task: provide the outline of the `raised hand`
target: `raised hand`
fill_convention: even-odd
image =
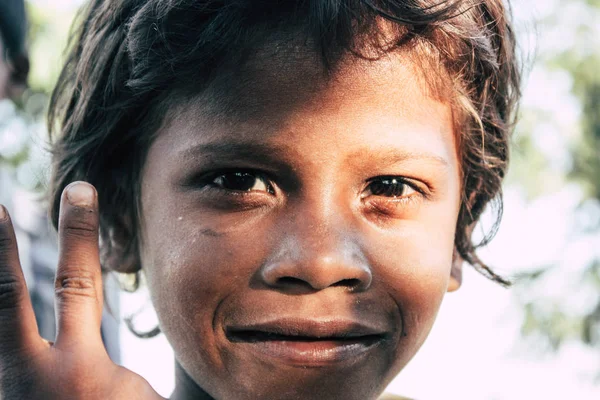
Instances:
[[[108,356],[101,339],[100,328],[103,303],[101,272],[99,259],[97,194],[92,186],[83,182],[77,182],[68,186],[62,194],[59,225],[59,261],[55,282],[56,315],[58,330],[55,344],[49,343],[39,336],[36,321],[18,258],[16,238],[9,215],[4,207],[0,205],[0,400],[7,400],[103,400],[162,399],[142,377],[113,363]]]

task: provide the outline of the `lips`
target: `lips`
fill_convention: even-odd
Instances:
[[[305,367],[318,367],[357,361],[387,339],[388,335],[387,331],[378,327],[350,320],[330,319],[323,320],[289,319],[278,319],[267,322],[230,326],[226,330],[226,335],[230,342],[249,349],[260,356],[276,360],[287,364]]]
[[[316,340],[330,338],[346,339],[385,335],[387,333],[383,329],[350,320],[330,319],[279,319],[266,322],[243,325],[235,325],[227,328],[228,335],[232,338],[244,339],[245,338],[252,339],[252,335],[256,334],[255,339],[262,339],[283,340],[291,338],[303,338]]]

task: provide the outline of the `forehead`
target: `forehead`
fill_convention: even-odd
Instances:
[[[223,119],[228,121],[245,122],[272,117],[280,119],[284,116],[311,107],[326,108],[337,107],[340,99],[351,97],[364,100],[360,105],[371,111],[375,109],[430,115],[432,106],[439,109],[446,108],[449,102],[439,82],[446,80],[441,71],[436,70],[428,60],[427,55],[401,49],[383,55],[375,59],[367,59],[352,55],[343,56],[334,66],[326,67],[318,52],[306,44],[271,42],[255,50],[253,55],[243,64],[224,66],[201,92],[186,97],[169,113],[179,117],[184,113],[202,112],[204,118]],[[389,94],[396,94],[392,100]]]
[[[335,69],[326,69],[318,54],[304,46],[282,46],[272,45],[257,50],[255,55],[242,65],[230,67],[223,71],[201,93],[182,102],[172,110],[158,134],[158,141],[168,145],[169,150],[185,150],[193,142],[216,142],[228,139],[241,142],[274,141],[286,144],[295,136],[327,132],[329,137],[334,137],[337,130],[343,130],[358,142],[386,142],[400,131],[413,131],[414,141],[420,141],[420,147],[438,149],[438,154],[452,160],[454,148],[452,112],[448,102],[434,95],[421,67],[408,53],[400,51],[386,54],[374,61],[350,56],[338,63]],[[424,131],[440,136],[442,141],[430,141]]]

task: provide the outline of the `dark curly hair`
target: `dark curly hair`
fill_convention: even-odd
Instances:
[[[457,223],[455,242],[457,257],[468,262],[489,278],[504,285],[510,283],[492,271],[477,255],[470,232],[487,204],[495,199],[498,221],[501,214],[501,183],[506,173],[510,141],[519,95],[520,71],[508,6],[501,0],[429,1],[425,0],[92,0],[79,16],[78,27],[73,33],[67,60],[52,97],[49,112],[49,125],[53,142],[53,174],[50,186],[52,222],[57,225],[61,191],[73,180],[86,180],[98,188],[101,213],[101,247],[104,260],[109,259],[113,250],[112,234],[126,231],[126,252],[136,257],[138,250],[140,175],[146,154],[163,117],[172,105],[173,94],[185,90],[198,93],[228,65],[243,64],[257,47],[278,37],[304,37],[320,58],[327,72],[333,70],[344,57],[372,57],[402,48],[448,87],[456,121],[462,174],[462,204]],[[487,242],[494,234],[493,230],[482,242]]]

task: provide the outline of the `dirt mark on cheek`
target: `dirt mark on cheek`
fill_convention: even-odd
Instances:
[[[215,230],[208,228],[204,229],[202,229],[199,233],[204,236],[215,237],[219,237],[224,236],[224,233],[215,231]]]

